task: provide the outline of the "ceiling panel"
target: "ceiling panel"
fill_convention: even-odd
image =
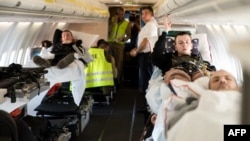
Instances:
[[[143,4],[141,5],[145,4],[149,4],[152,5],[156,3],[158,0],[99,0],[99,1],[108,5],[130,5]]]

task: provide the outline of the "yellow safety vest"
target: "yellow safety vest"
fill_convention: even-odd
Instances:
[[[127,27],[129,23],[128,21],[124,20],[123,22],[119,24],[117,23],[113,26],[110,36],[108,40],[110,42],[116,42],[116,38],[117,39],[120,39],[125,37]],[[123,44],[124,44],[124,42],[121,41],[119,42],[116,43]]]
[[[91,48],[87,51],[93,56],[94,60],[88,64],[89,65],[85,68],[86,80],[86,88],[100,87],[103,86],[114,86],[114,81],[113,77],[112,64],[106,61],[106,59],[104,53],[104,49],[98,48]]]

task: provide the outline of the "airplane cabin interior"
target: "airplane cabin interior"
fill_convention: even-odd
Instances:
[[[93,0],[0,0],[0,140],[7,141],[115,141],[182,141],[186,140],[199,141],[222,141],[230,138],[230,131],[227,135],[227,125],[249,125],[250,121],[249,101],[250,99],[248,86],[250,82],[249,52],[250,40],[250,0],[244,0]],[[171,52],[176,53],[177,38],[181,32],[188,33],[193,48],[197,49],[198,54],[206,64],[197,64],[197,60],[188,62],[189,72],[192,66],[201,73],[207,71],[196,81],[185,81],[174,78],[166,82],[166,78],[162,70],[153,64],[153,69],[147,82],[147,89],[143,90],[144,72],[148,71],[142,68],[139,62],[140,54],[146,54],[136,51],[146,39],[152,56],[165,32],[164,52],[160,55]],[[218,91],[212,91],[212,76],[221,70],[227,73],[224,83],[231,81],[236,84],[237,89]],[[156,22],[157,36],[149,37],[140,35],[149,24],[145,19],[143,11],[145,7],[150,7],[153,11],[152,17]],[[63,48],[65,36],[72,36],[70,44],[66,41],[71,48],[59,51]],[[123,9],[122,13],[126,26],[119,24],[119,8]],[[13,126],[7,124],[8,117],[15,127],[22,125],[24,130],[7,128]],[[112,32],[117,36],[122,34],[122,39],[111,40]],[[217,70],[207,72],[208,63],[214,66]],[[67,57],[71,57],[71,63],[61,59],[62,54]],[[53,62],[55,57],[61,57],[55,66]],[[39,66],[35,60],[35,56],[43,63]],[[250,127],[246,127],[248,136],[243,136],[249,139]],[[166,29],[166,18],[170,27],[170,29]],[[135,48],[136,57],[130,54]],[[63,36],[66,31],[71,34]],[[131,29],[137,25],[139,29]],[[44,40],[48,46],[44,46]],[[48,52],[47,56],[41,56]],[[104,43],[102,48],[100,43]]]

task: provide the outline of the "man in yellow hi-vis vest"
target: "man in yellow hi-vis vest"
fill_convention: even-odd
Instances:
[[[120,83],[122,78],[123,68],[123,63],[124,49],[124,45],[127,40],[130,39],[131,33],[131,26],[128,21],[124,19],[124,10],[122,7],[118,7],[114,16],[112,16],[111,21],[110,29],[109,33],[109,37],[108,42],[110,43],[110,47],[114,50],[114,56],[116,63],[116,65],[118,70],[118,74],[117,81],[119,85]]]
[[[114,80],[112,64],[106,60],[106,58],[104,52],[106,50],[99,48],[91,48],[87,51],[93,56],[94,60],[88,64],[89,65],[85,68],[86,80],[86,88],[103,87],[107,87],[114,86]],[[104,92],[104,94],[108,94],[108,92],[105,92],[105,89]]]

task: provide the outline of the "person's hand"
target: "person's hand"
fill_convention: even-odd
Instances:
[[[166,31],[169,31],[171,29],[172,23],[169,19],[168,16],[169,15],[165,16],[164,21],[164,27]]]
[[[199,71],[195,72],[192,76],[192,81],[194,81],[199,78],[205,76],[200,72]]]
[[[170,70],[166,72],[163,78],[164,78],[164,82],[168,84],[170,80],[175,79],[177,79],[185,81],[191,81],[191,79],[189,75],[185,72],[181,70],[172,68]]]
[[[130,56],[135,57],[137,55],[136,48],[132,49],[130,52]]]

